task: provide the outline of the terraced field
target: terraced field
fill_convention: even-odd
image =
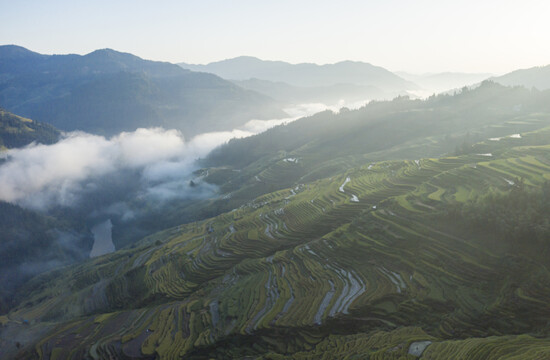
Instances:
[[[547,242],[524,250],[511,239],[500,238],[497,233],[473,227],[455,210],[487,194],[507,195],[521,188],[538,190],[550,179],[550,145],[545,144],[550,128],[478,144],[470,155],[417,160],[368,162],[338,175],[266,194],[232,211],[204,221],[178,226],[145,239],[135,246],[33,279],[21,293],[25,300],[2,320],[2,340],[29,346],[19,356],[23,358],[61,359],[145,358],[179,359],[260,357],[270,359],[364,358],[379,359],[542,359],[550,356],[550,278]],[[297,166],[301,163],[282,162],[280,166]],[[275,174],[259,174],[271,179]]]

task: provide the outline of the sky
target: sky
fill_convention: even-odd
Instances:
[[[363,61],[395,71],[418,73],[453,71],[458,72],[484,72],[500,74],[517,69],[550,64],[550,48],[547,44],[550,33],[550,1],[546,0],[343,0],[337,1],[283,0],[271,1],[245,0],[162,0],[156,1],[134,0],[98,0],[92,1],[70,0],[0,0],[0,45],[15,44],[43,54],[85,54],[103,47],[131,53],[146,59],[174,62],[206,63],[244,55],[254,56],[267,60],[281,60],[293,63],[308,62],[323,64],[346,60]]]

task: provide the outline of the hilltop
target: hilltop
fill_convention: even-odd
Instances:
[[[0,108],[0,148],[4,147],[7,148],[21,147],[33,142],[45,144],[50,144],[56,142],[60,136],[60,132],[52,126],[47,124],[37,122],[8,112]]]

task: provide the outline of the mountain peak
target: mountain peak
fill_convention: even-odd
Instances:
[[[141,59],[140,58],[132,54],[123,52],[120,52],[110,48],[106,48],[102,49],[98,49],[83,56],[88,57],[125,57],[130,58]]]
[[[2,45],[0,48],[0,58],[4,58],[17,59],[32,57],[43,57],[48,55],[42,55],[27,49],[21,46],[15,45]]]

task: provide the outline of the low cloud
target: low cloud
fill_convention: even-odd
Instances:
[[[152,166],[157,166],[166,162],[175,161],[181,164],[191,162],[186,157],[186,145],[182,136],[178,131],[155,128],[122,133],[110,139],[100,136],[79,132],[70,133],[54,145],[32,144],[22,149],[14,149],[7,152],[4,163],[0,167],[0,199],[27,207],[42,210],[54,205],[71,206],[78,202],[81,194],[98,190],[98,183],[103,177],[117,174],[120,170],[137,170],[145,173]]]
[[[23,207],[63,216],[67,215],[70,230],[50,229],[46,234],[50,242],[30,252],[28,259],[1,264],[0,281],[3,285],[0,297],[9,297],[18,286],[32,276],[89,257],[92,235],[94,239],[92,256],[112,251],[114,247],[123,246],[150,233],[155,227],[150,224],[166,213],[166,206],[179,206],[169,201],[188,199],[201,199],[216,196],[217,188],[204,182],[194,173],[197,169],[196,160],[207,156],[210,151],[233,138],[241,138],[253,135],[278,125],[328,109],[336,111],[345,104],[340,103],[331,107],[321,104],[301,105],[285,111],[291,116],[285,119],[261,120],[252,120],[240,128],[228,131],[201,134],[187,141],[179,131],[159,128],[141,129],[131,132],[124,132],[111,138],[80,132],[65,133],[60,141],[51,145],[32,144],[24,148],[0,152],[0,200],[17,204]],[[10,252],[27,243],[29,234],[22,230],[0,245],[0,253],[8,260]],[[98,226],[106,226],[102,231],[98,231]]]
[[[135,192],[134,196],[142,199],[159,202],[175,199],[192,198],[212,196],[217,190],[214,186],[202,183],[197,187],[189,187],[190,181],[194,180],[195,160],[206,156],[211,150],[233,138],[242,138],[256,134],[278,125],[291,122],[301,117],[328,109],[337,112],[342,106],[353,107],[362,106],[365,102],[350,105],[342,101],[330,107],[322,103],[304,104],[284,110],[291,116],[283,119],[263,120],[251,120],[239,129],[201,134],[186,142],[180,131],[159,128],[139,129],[133,132],[124,132],[111,138],[80,132],[67,133],[60,141],[52,145],[33,144],[21,149],[12,149],[3,154],[4,161],[0,164],[0,200],[39,210],[46,210],[54,206],[75,207],[84,198],[96,197],[108,186],[128,187],[124,190]],[[121,213],[127,220],[137,215],[124,203],[124,199],[111,199],[110,204],[103,203],[101,211],[108,213]],[[90,209],[96,212],[101,209]]]

